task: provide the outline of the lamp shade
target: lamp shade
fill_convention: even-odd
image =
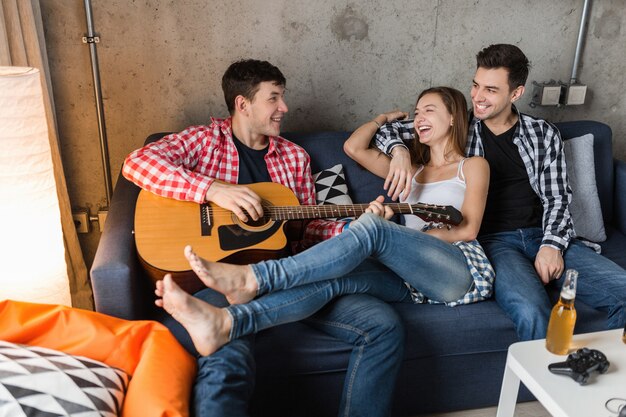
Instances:
[[[13,67],[0,67],[0,300],[7,299],[44,303],[71,305],[70,294],[60,213],[48,134],[48,130],[39,71],[33,68]]]

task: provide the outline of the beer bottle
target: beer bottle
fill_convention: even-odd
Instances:
[[[576,270],[570,269],[566,271],[565,280],[562,287],[559,299],[552,310],[548,326],[546,338],[546,348],[551,352],[558,355],[564,355],[568,354],[576,320],[576,312],[574,306],[578,273]]]

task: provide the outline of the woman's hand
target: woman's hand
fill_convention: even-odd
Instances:
[[[394,201],[396,201],[401,193],[403,198],[407,198],[411,188],[413,168],[411,162],[409,150],[402,146],[397,146],[392,149],[393,158],[390,161],[389,170],[384,183],[384,189],[388,191],[387,195]]]
[[[365,211],[367,213],[371,213],[383,217],[388,220],[394,215],[393,210],[388,206],[383,205],[384,200],[384,196],[378,196],[375,200],[371,202],[369,206]]]

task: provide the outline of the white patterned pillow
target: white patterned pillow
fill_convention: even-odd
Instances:
[[[318,205],[332,204],[333,205],[349,205],[353,204],[352,200],[349,195],[342,164],[338,164],[330,168],[325,169],[313,175],[313,179],[315,183],[316,193],[316,201]],[[342,217],[340,218],[329,218],[328,220],[348,219],[353,217]]]
[[[348,194],[348,189],[343,170],[343,167],[340,163],[330,168],[325,169],[320,172],[313,175],[313,179],[315,183],[317,205],[318,204],[350,205],[353,202]]]
[[[99,416],[114,417],[120,414],[129,378],[124,371],[85,357],[69,355],[65,353],[46,348],[21,345],[0,341],[0,416],[30,417],[67,416],[94,417]]]

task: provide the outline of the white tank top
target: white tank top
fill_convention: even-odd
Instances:
[[[456,176],[450,179],[429,183],[418,183],[415,178],[422,171],[423,166],[419,167],[415,175],[412,180],[411,191],[409,195],[405,200],[401,198],[399,202],[413,204],[418,202],[431,204],[444,205],[450,205],[459,210],[461,209],[464,199],[466,188],[465,178],[462,171],[466,157],[459,162]],[[414,215],[405,215],[405,226],[421,231],[428,223]]]

